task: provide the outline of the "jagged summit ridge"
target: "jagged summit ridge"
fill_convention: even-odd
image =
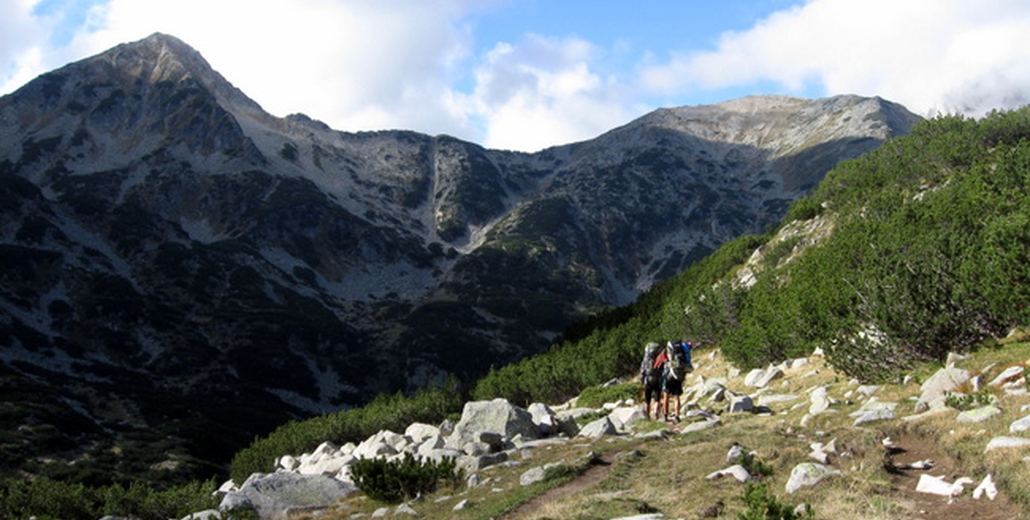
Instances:
[[[904,135],[919,118],[897,105],[878,98],[867,98],[851,95],[841,95],[828,98],[812,100],[775,95],[745,97],[712,105],[658,109],[629,124],[647,127],[658,127],[686,133],[715,142],[750,145],[781,155],[794,153],[804,146],[826,141],[863,135],[883,140],[898,135]]]
[[[155,33],[137,42],[122,44],[97,56],[97,59],[109,62],[114,69],[126,72],[131,76],[152,84],[167,82],[177,83],[193,79],[218,96],[225,102],[238,106],[246,107],[248,111],[261,110],[259,105],[237,89],[219,73],[213,69],[204,57],[195,49],[176,37],[162,33]]]

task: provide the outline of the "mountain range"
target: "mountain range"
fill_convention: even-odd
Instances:
[[[116,466],[132,459],[152,460],[148,470],[193,472],[285,421],[361,404],[384,392],[407,391],[454,376],[462,382],[546,348],[566,327],[606,307],[622,305],[735,237],[777,224],[791,202],[805,195],[841,160],[854,158],[907,131],[920,119],[901,106],[876,97],[840,96],[816,100],[759,95],[709,106],[662,108],[590,140],[528,153],[492,150],[447,135],[431,136],[408,131],[341,132],[303,114],[274,117],[212,69],[198,52],[172,36],[156,34],[46,73],[0,101],[0,377],[4,406],[0,459],[8,469],[43,472],[57,459]]]

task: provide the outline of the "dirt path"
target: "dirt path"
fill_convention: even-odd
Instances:
[[[906,510],[909,518],[980,520],[1010,520],[1020,517],[1020,508],[1002,493],[993,501],[986,499],[976,500],[971,497],[971,491],[980,481],[968,487],[964,495],[950,502],[949,498],[915,491],[921,474],[944,476],[949,483],[962,476],[978,477],[974,475],[960,475],[956,462],[941,449],[934,440],[914,435],[908,435],[896,441],[894,445],[903,450],[889,458],[895,467],[929,459],[935,463],[931,470],[898,469],[892,479],[892,489],[890,500]],[[596,486],[608,475],[619,452],[605,453],[582,474],[565,484],[551,489],[539,496],[498,517],[498,520],[515,520],[536,513],[546,504],[587,490]]]
[[[913,435],[908,435],[896,441],[894,445],[906,451],[892,456],[893,464],[899,466],[929,459],[935,463],[931,470],[901,470],[892,480],[896,502],[909,509],[913,518],[980,520],[1010,520],[1020,517],[1020,509],[1001,492],[994,501],[983,498],[978,500],[972,499],[971,492],[981,481],[978,480],[967,488],[964,495],[955,499],[951,504],[947,497],[915,491],[921,475],[944,476],[946,481],[953,482],[958,478],[965,476],[975,480],[984,476],[961,474],[955,461],[940,448],[934,440]]]
[[[512,510],[498,517],[497,520],[513,520],[530,515],[540,510],[544,505],[568,496],[582,492],[597,485],[609,474],[614,460],[618,452],[603,453],[585,472],[563,485],[553,488],[538,496],[524,503]]]

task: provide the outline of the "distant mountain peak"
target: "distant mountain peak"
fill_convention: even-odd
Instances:
[[[142,40],[119,45],[95,57],[95,59],[106,61],[116,68],[133,74],[152,83],[163,81],[179,81],[191,76],[207,78],[216,73],[200,53],[179,39],[162,33],[156,33]]]
[[[223,102],[242,107],[251,112],[263,112],[258,104],[244,94],[213,68],[201,53],[177,37],[164,33],[156,32],[141,40],[119,45],[105,52],[83,61],[84,64],[96,60],[108,62],[118,74],[123,74],[135,80],[141,80],[147,84],[154,85],[164,82],[179,84],[185,81],[194,80],[208,90]]]

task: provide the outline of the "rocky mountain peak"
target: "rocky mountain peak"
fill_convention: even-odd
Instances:
[[[96,60],[110,64],[112,73],[122,74],[135,82],[150,85],[168,84],[175,85],[191,82],[201,85],[220,98],[222,102],[245,106],[250,110],[261,110],[258,105],[229,83],[221,74],[214,70],[203,56],[195,49],[176,37],[161,33],[155,33],[142,40],[120,45],[95,57]]]

